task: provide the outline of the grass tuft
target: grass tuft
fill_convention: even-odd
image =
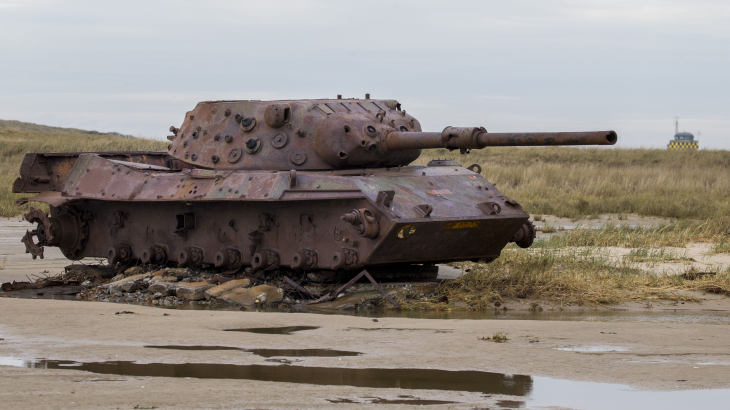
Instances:
[[[633,258],[615,258],[609,251],[593,248],[545,249],[526,250],[509,248],[503,251],[502,256],[491,263],[462,263],[468,272],[457,279],[442,284],[433,294],[426,298],[415,295],[402,303],[408,309],[423,309],[444,310],[465,309],[480,310],[491,308],[496,302],[525,299],[547,301],[558,306],[571,305],[592,306],[611,305],[629,301],[700,301],[697,297],[686,294],[687,291],[702,291],[730,295],[730,269],[722,266],[713,267],[714,271],[699,274],[665,275],[643,270]],[[687,266],[686,273],[692,272],[694,268]]]
[[[580,246],[605,247],[611,246],[633,248],[683,247],[690,243],[705,242],[722,243],[730,241],[730,217],[721,217],[705,221],[698,221],[686,220],[655,227],[606,226],[600,229],[590,228],[579,228],[568,231],[561,235],[554,235],[549,238],[536,241],[532,246],[539,248],[560,248]]]
[[[10,217],[28,211],[31,203],[20,207],[14,205],[14,201],[29,194],[12,194],[12,183],[19,175],[19,169],[24,155],[29,152],[73,152],[96,151],[113,151],[166,150],[167,143],[162,141],[105,134],[65,129],[57,129],[43,126],[31,127],[25,123],[12,122],[12,125],[24,126],[20,128],[1,128],[9,122],[0,123],[0,216]]]
[[[716,254],[719,253],[730,253],[730,238],[724,238],[720,241],[722,242],[717,243],[712,247],[711,252]]]
[[[485,341],[491,341],[497,343],[504,343],[508,341],[509,339],[505,333],[499,332],[495,332],[492,336],[488,337],[482,336],[477,339]]]

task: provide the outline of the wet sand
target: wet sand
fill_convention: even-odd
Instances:
[[[360,356],[328,357],[287,357],[295,366],[347,368],[401,368],[481,371],[627,385],[641,390],[730,389],[730,329],[729,325],[701,324],[511,320],[452,320],[381,318],[376,322],[366,317],[289,313],[175,310],[105,303],[0,298],[0,357],[30,360],[39,358],[85,362],[124,361],[143,363],[215,363],[280,366],[261,356],[241,351],[149,349],[144,345],[204,345],[256,349],[305,349],[320,348],[359,352]],[[395,397],[408,394],[422,399],[458,401],[459,405],[444,404],[433,408],[466,408],[464,402],[474,406],[494,404],[495,400],[526,400],[530,399],[456,391],[389,389],[248,381],[102,375],[70,370],[47,370],[0,366],[0,392],[8,408],[46,408],[67,407],[82,408],[152,406],[159,408],[280,408],[323,407],[340,408],[344,405],[327,401],[343,397]],[[267,334],[223,331],[234,328],[304,325],[319,328],[286,334]],[[505,343],[495,343],[479,339],[502,331],[510,339]],[[121,311],[131,311],[135,314],[114,314]]]
[[[0,218],[0,263],[3,267],[0,271],[0,282],[19,281],[26,281],[34,275],[55,275],[63,272],[63,268],[71,263],[65,258],[59,249],[54,247],[46,247],[44,253],[44,259],[33,260],[29,254],[25,253],[25,245],[19,241],[27,231],[34,226],[19,217],[13,218]]]
[[[632,227],[655,227],[671,223],[671,220],[666,218],[641,216],[634,214],[601,214],[591,219],[574,219],[558,217],[550,215],[538,215],[539,221],[534,221],[535,215],[530,216],[536,228],[541,229],[545,227],[551,227],[557,229],[573,229],[579,227],[625,226]]]
[[[54,300],[0,299],[0,408],[122,408],[355,408],[384,399],[383,408],[412,408],[399,402],[415,399],[456,402],[428,407],[449,409],[504,408],[524,403],[527,408],[548,406],[585,408],[568,400],[594,390],[623,392],[629,387],[640,390],[673,391],[702,390],[689,400],[703,408],[722,408],[730,399],[730,390],[703,391],[707,389],[730,389],[730,325],[724,324],[662,321],[629,322],[625,321],[419,319],[392,317],[373,318],[331,314],[174,310],[119,304]],[[218,346],[242,349],[329,349],[362,353],[358,356],[286,357],[294,367],[349,369],[430,369],[490,372],[529,377],[536,391],[530,396],[438,389],[417,389],[308,384],[306,377],[296,383],[246,380],[102,374],[66,369],[23,368],[23,364],[42,359],[84,362],[191,363],[274,366],[288,366],[249,351],[150,349],[146,345]],[[27,229],[26,223],[2,223],[2,254],[9,255],[4,270],[0,270],[0,281],[25,280],[25,274],[58,273],[69,262],[49,249],[45,260],[32,261],[14,237]],[[686,311],[713,314],[730,309],[727,297],[701,295],[707,300],[701,304],[628,304],[617,307],[630,312]],[[227,329],[310,325],[318,328],[286,334],[269,334],[223,331]],[[510,339],[503,344],[480,340],[499,331]],[[553,398],[541,386],[572,386]],[[516,310],[527,310],[532,301],[512,301],[507,304]],[[590,403],[605,404],[598,395]],[[133,314],[114,314],[125,310]],[[565,380],[591,383],[569,383]]]

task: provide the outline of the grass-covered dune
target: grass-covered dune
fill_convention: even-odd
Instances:
[[[86,130],[71,128],[56,127],[32,123],[24,122],[13,120],[4,120],[0,119],[0,130],[11,129],[15,129],[25,131],[29,131],[47,133],[76,134],[103,135],[110,135],[128,138],[134,138],[133,136],[112,132],[102,132],[90,130]]]
[[[35,124],[0,120],[0,216],[13,216],[26,211],[31,204],[20,207],[13,205],[16,199],[29,194],[12,194],[12,183],[19,175],[19,167],[26,152],[63,152],[96,151],[162,150],[166,150],[167,142],[110,134],[64,128],[50,127]]]
[[[528,213],[553,215],[574,218],[605,213],[635,213],[640,215],[682,219],[708,219],[730,214],[730,150],[671,151],[664,149],[579,148],[565,147],[531,147],[527,148],[495,147],[475,151],[465,155],[443,149],[426,151],[417,162],[425,164],[430,159],[456,159],[466,166],[475,163],[482,165],[482,175],[506,195],[518,201]]]

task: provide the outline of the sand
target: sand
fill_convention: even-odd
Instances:
[[[235,351],[191,351],[148,349],[145,345],[210,345],[247,348],[325,348],[361,352],[361,356],[331,357],[300,357],[294,366],[361,368],[404,368],[484,371],[582,381],[619,384],[649,390],[730,389],[730,326],[723,324],[517,320],[479,320],[380,318],[376,323],[371,318],[331,314],[174,310],[108,303],[0,298],[0,355],[0,407],[12,409],[183,408],[359,408],[358,404],[330,403],[341,398],[362,402],[364,397],[395,398],[402,395],[458,402],[428,408],[499,408],[502,400],[526,401],[529,409],[530,399],[470,392],[369,388],[255,381],[118,376],[67,370],[31,369],[6,365],[16,363],[8,358],[31,360],[38,358],[81,361],[135,361],[141,363],[206,363],[281,365],[254,354]],[[1,225],[3,252],[8,257],[4,270],[0,270],[0,281],[23,280],[26,273],[58,273],[69,262],[47,249],[47,259],[34,261],[9,239],[28,225],[7,221]],[[729,298],[703,295],[706,300],[703,304],[628,304],[617,307],[629,311],[730,311]],[[320,327],[284,336],[223,331],[229,328],[306,325]],[[494,343],[480,339],[502,331],[510,339],[505,343]],[[512,301],[511,307],[527,309],[531,301]],[[614,351],[569,351],[608,346]],[[383,408],[412,408],[405,405],[388,405]],[[114,314],[121,311],[130,311],[135,314]]]
[[[145,363],[189,363],[272,364],[253,354],[225,351],[188,351],[149,349],[143,345],[211,345],[249,348],[326,348],[362,352],[362,357],[302,357],[296,366],[379,368],[435,368],[449,370],[474,370],[630,385],[636,388],[656,390],[730,388],[728,377],[730,328],[726,325],[700,324],[626,323],[514,320],[445,320],[381,318],[375,323],[371,318],[336,315],[218,311],[186,311],[104,303],[1,298],[0,307],[0,356],[27,359],[39,358],[82,361],[135,361]],[[142,406],[196,408],[288,408],[308,404],[325,407],[340,408],[326,400],[340,397],[412,395],[421,398],[455,399],[462,403],[483,404],[491,400],[477,393],[363,388],[233,380],[153,378],[101,375],[75,371],[30,369],[0,366],[0,393],[7,408],[56,408],[60,402],[66,407],[85,408]],[[272,335],[222,331],[230,328],[297,325],[320,326],[316,329],[285,335]],[[558,349],[607,345],[622,352],[577,352]],[[510,340],[503,344],[484,341],[479,337],[503,331]],[[136,314],[114,315],[122,309]]]

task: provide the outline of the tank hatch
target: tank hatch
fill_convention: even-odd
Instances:
[[[382,138],[390,132],[397,131],[404,132],[421,131],[420,122],[405,112],[396,100],[354,99],[323,99],[317,100],[259,101],[214,101],[202,102],[186,115],[181,128],[171,127],[169,155],[195,167],[222,170],[289,170],[294,169],[309,170],[406,165],[419,157],[421,149],[388,150]]]

